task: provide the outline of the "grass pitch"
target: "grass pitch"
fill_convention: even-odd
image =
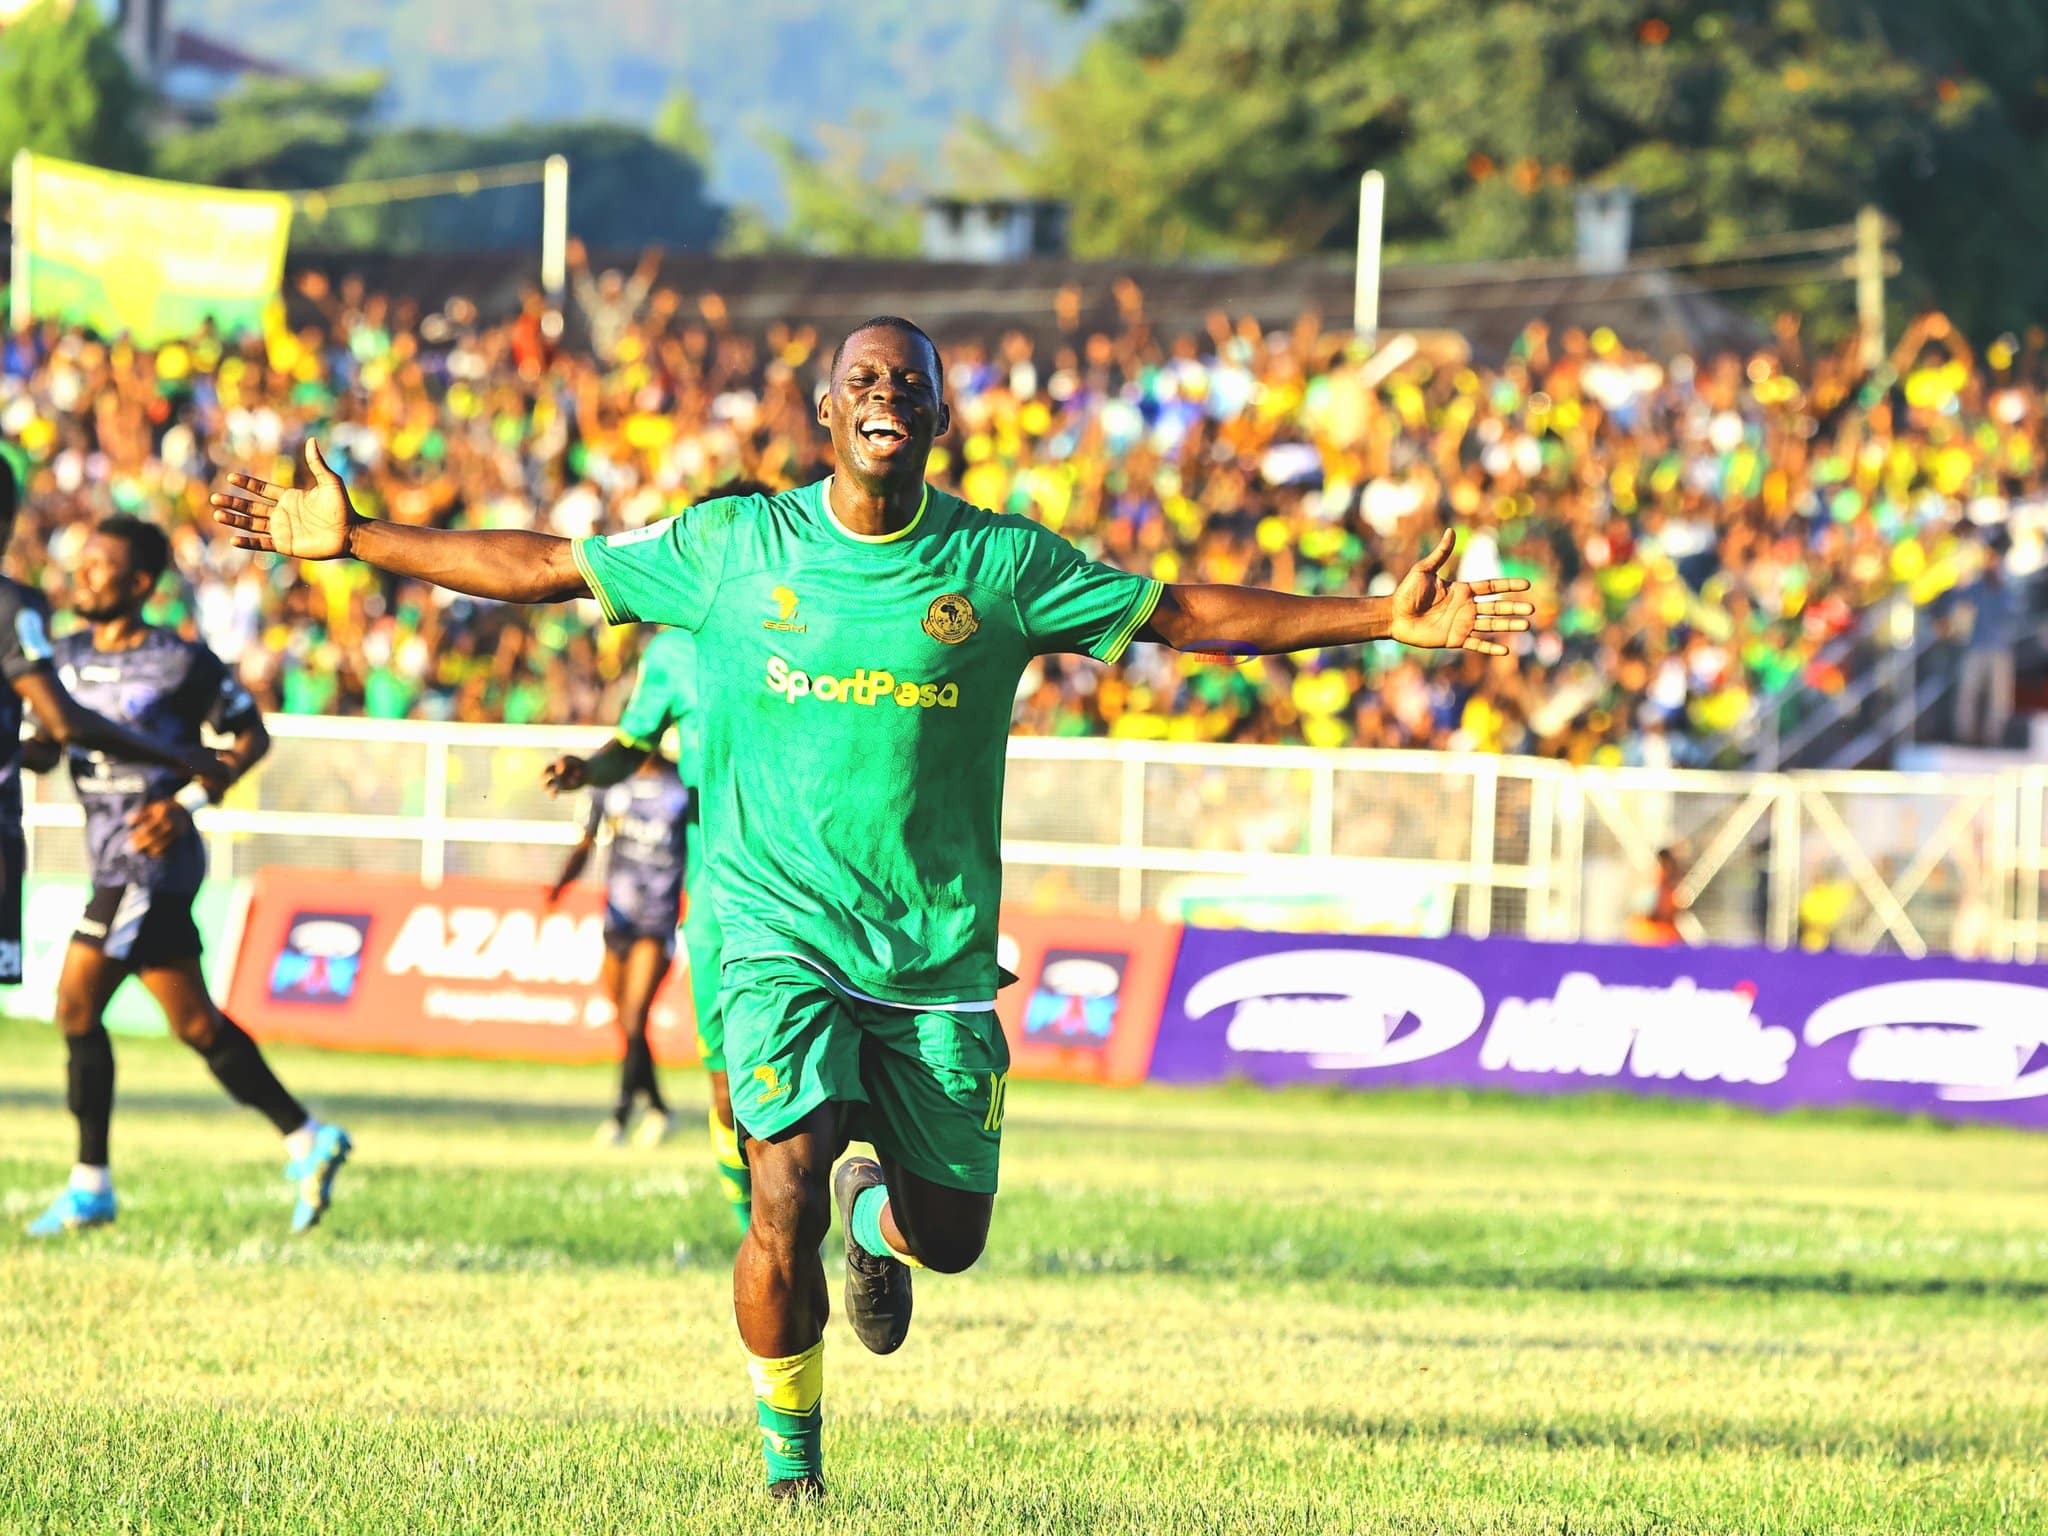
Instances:
[[[2048,1138],[1867,1119],[1768,1120],[1707,1107],[1015,1086],[994,1239],[975,1273],[919,1279],[917,1324],[902,1354],[874,1359],[835,1324],[827,1360],[827,1506],[796,1511],[767,1505],[728,1297],[731,1231],[699,1132],[646,1154],[589,1145],[610,1081],[603,1071],[273,1053],[288,1083],[358,1140],[327,1227],[294,1242],[276,1141],[175,1044],[122,1041],[115,1153],[123,1216],[115,1229],[41,1246],[19,1233],[60,1181],[71,1152],[54,1031],[0,1025],[0,1529],[41,1532],[1014,1532],[2027,1532],[2048,1524]],[[676,1072],[671,1093],[694,1108],[702,1079]]]

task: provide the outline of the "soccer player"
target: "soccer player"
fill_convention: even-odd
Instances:
[[[25,755],[21,734],[25,708],[33,714],[40,739],[48,743],[39,765],[54,766],[56,750],[66,747],[114,753],[149,763],[201,784],[226,782],[221,759],[203,747],[161,743],[124,728],[81,706],[66,690],[53,668],[47,606],[40,592],[0,576],[0,672],[9,686],[0,692],[0,986],[19,986],[23,980],[23,897],[26,863],[21,776]],[[0,549],[9,544],[18,512],[18,484],[10,468],[0,464]],[[70,1075],[74,1097],[96,1054],[94,1043],[72,1041]]]
[[[185,774],[118,751],[83,750],[74,739],[69,756],[74,787],[84,810],[94,890],[66,954],[59,985],[57,1021],[72,1050],[70,1107],[78,1125],[78,1161],[69,1184],[29,1231],[43,1237],[111,1223],[117,1214],[108,1153],[115,1066],[102,1019],[107,1002],[126,977],[137,976],[162,1009],[174,1034],[199,1053],[230,1096],[264,1114],[286,1140],[287,1177],[299,1192],[291,1229],[302,1232],[319,1221],[351,1144],[344,1130],[317,1122],[281,1085],[252,1039],[212,1004],[200,969],[201,939],[191,911],[204,875],[204,848],[190,816],[206,792],[191,788],[173,793]],[[74,575],[74,608],[89,626],[58,641],[55,655],[64,684],[85,704],[113,716],[166,749],[188,752],[199,746],[202,725],[233,738],[220,763],[226,783],[240,779],[268,750],[269,739],[252,698],[205,646],[143,623],[141,610],[168,564],[168,543],[160,528],[128,516],[103,521],[83,546]]]
[[[568,755],[549,765],[545,780],[553,793],[616,783],[653,755],[670,727],[678,734],[678,771],[690,788],[689,814],[696,824],[686,842],[684,937],[700,1055],[711,1085],[709,1133],[722,1190],[744,1233],[750,1214],[752,1180],[741,1152],[729,1089],[723,1025],[719,1010],[720,932],[705,870],[697,785],[702,777],[694,641],[685,631],[670,629],[658,632],[643,652],[635,685],[613,740],[587,759]]]
[[[845,1306],[856,1337],[877,1353],[898,1348],[911,1321],[911,1270],[964,1271],[984,1247],[996,1187],[1009,1055],[995,1014],[1002,788],[1014,688],[1033,655],[1076,651],[1113,664],[1134,639],[1238,656],[1385,640],[1503,655],[1502,636],[1529,628],[1521,579],[1447,582],[1450,533],[1384,597],[1302,596],[1237,586],[1168,584],[1094,563],[1044,525],[975,508],[925,482],[928,454],[950,426],[937,347],[909,320],[879,316],[842,340],[816,413],[832,439],[834,472],[823,482],[775,496],[729,499],[632,533],[572,541],[519,530],[440,531],[360,518],[337,477],[309,443],[310,489],[290,489],[239,473],[212,500],[240,546],[316,560],[344,556],[471,594],[527,603],[594,596],[610,622],[665,622],[696,635],[703,714],[702,767],[713,893],[724,938],[721,997],[735,1102],[754,1185],[754,1216],[735,1263],[735,1308],[757,1402],[770,1492],[780,1498],[822,1493],[822,1350],[828,1306],[820,1248],[836,1193],[847,1227]],[[870,1142],[878,1156],[833,1165],[850,1139]]]
[[[647,1112],[636,1139],[642,1146],[657,1146],[667,1135],[670,1119],[647,1038],[648,1018],[655,995],[670,970],[683,897],[691,793],[667,758],[652,752],[621,778],[583,779],[592,789],[583,833],[547,896],[551,907],[584,870],[601,829],[609,822],[614,832],[606,869],[605,952],[601,983],[626,1034],[621,1080],[616,1106],[597,1132],[600,1144],[621,1146],[640,1098],[646,1098]],[[552,765],[551,786],[568,778],[566,757]]]

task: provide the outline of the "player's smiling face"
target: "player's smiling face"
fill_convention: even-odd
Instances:
[[[73,608],[78,615],[93,623],[118,618],[138,606],[146,592],[138,592],[138,573],[134,571],[128,542],[111,534],[95,533],[86,540],[77,559],[73,577]]]
[[[829,393],[820,401],[819,418],[832,435],[836,468],[863,481],[921,480],[934,441],[949,428],[949,415],[938,390],[939,359],[923,337],[888,325],[856,331],[846,342]]]

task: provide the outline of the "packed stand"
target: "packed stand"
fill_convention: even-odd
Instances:
[[[1019,333],[946,348],[956,428],[934,459],[934,476],[980,506],[1039,518],[1097,555],[1169,580],[1244,582],[1307,592],[1385,592],[1446,518],[1461,528],[1462,575],[1527,575],[1542,607],[1521,656],[1425,661],[1392,647],[1236,663],[1140,647],[1120,670],[1049,658],[1028,672],[1015,708],[1020,733],[1533,752],[1582,762],[1683,763],[1707,757],[1764,694],[1836,686],[1825,646],[1886,593],[1933,605],[1995,560],[2017,578],[2044,564],[2044,335],[2002,339],[1978,355],[1937,315],[1918,320],[1875,375],[1805,343],[1793,322],[1751,357],[1653,359],[1606,331],[1553,333],[1532,324],[1500,368],[1473,366],[1454,344],[1427,342],[1397,367],[1306,321],[1284,333],[1215,315],[1203,334],[1157,337],[1128,284],[1114,333],[1084,334],[1069,291],[1039,344]],[[434,312],[306,278],[296,309],[319,320],[229,342],[206,334],[150,353],[45,329],[8,338],[0,390],[0,445],[31,489],[8,567],[65,605],[64,571],[92,519],[120,510],[163,519],[177,560],[154,616],[196,629],[273,711],[523,722],[596,722],[616,712],[638,640],[572,609],[511,609],[389,579],[351,562],[296,567],[241,555],[212,533],[203,503],[210,481],[230,462],[286,478],[303,437],[315,432],[368,513],[419,523],[540,529],[570,536],[632,528],[674,513],[736,476],[799,484],[825,472],[828,446],[812,415],[832,339],[800,327],[741,335],[714,294],[688,299],[635,278],[578,282],[589,343],[567,348],[537,295],[508,323],[487,323],[462,300]]]

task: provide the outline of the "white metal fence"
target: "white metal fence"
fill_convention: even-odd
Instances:
[[[1679,923],[1687,941],[1965,954],[2034,961],[2044,944],[2043,889],[2048,873],[2048,765],[1975,776],[1876,773],[1759,774],[1588,769],[1522,758],[1018,738],[1011,743],[1004,849],[1008,898],[1043,905],[1082,903],[1126,912],[1232,907],[1238,915],[1337,927],[1421,927],[1563,939],[1623,940],[1654,892],[1656,850],[1677,846],[1689,904]],[[543,793],[541,765],[563,750],[589,750],[605,738],[601,730],[277,717],[271,758],[221,808],[203,815],[216,875],[244,875],[268,863],[352,871],[549,879],[576,835],[574,810]],[[31,872],[72,874],[84,870],[79,811],[61,774],[30,782]]]

